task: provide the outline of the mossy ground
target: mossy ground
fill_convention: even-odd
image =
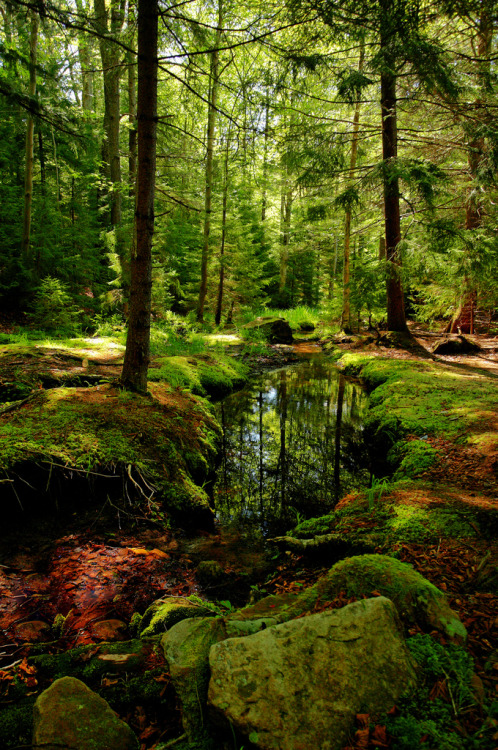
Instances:
[[[151,384],[149,398],[104,385],[88,388],[59,388],[39,392],[18,408],[0,416],[0,468],[5,478],[13,480],[12,502],[30,496],[29,490],[20,486],[24,476],[40,492],[42,482],[44,495],[61,491],[54,479],[67,474],[75,486],[78,481],[98,494],[100,486],[103,492],[138,500],[150,511],[158,504],[171,513],[210,513],[207,494],[201,485],[207,480],[215,458],[219,429],[206,404],[187,393],[182,393],[164,384]],[[117,481],[112,477],[121,477],[122,485]]]

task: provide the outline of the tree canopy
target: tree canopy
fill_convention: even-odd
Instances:
[[[453,330],[471,330],[477,314],[492,315],[497,303],[496,176],[498,145],[496,118],[496,14],[492,0],[457,2],[410,0],[291,0],[286,4],[228,1],[157,3],[157,32],[151,23],[144,53],[140,48],[140,20],[152,10],[133,0],[61,0],[42,3],[1,0],[0,93],[2,104],[0,163],[0,306],[10,313],[27,312],[50,280],[56,280],[79,312],[78,324],[90,330],[97,316],[115,314],[128,322],[132,341],[147,324],[136,322],[136,295],[149,294],[151,315],[160,319],[169,310],[220,326],[247,308],[319,306],[328,320],[348,330],[369,323],[403,331],[406,315],[443,321]],[[157,114],[151,110],[156,84],[142,66],[157,64]],[[135,263],[145,234],[151,250],[145,265]],[[148,204],[147,230],[140,228]]]

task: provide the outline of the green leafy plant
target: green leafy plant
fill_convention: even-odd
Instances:
[[[65,334],[77,331],[77,319],[79,312],[73,302],[66,285],[57,278],[47,276],[41,281],[40,286],[35,294],[30,317],[34,324],[47,331],[57,331]]]
[[[374,508],[375,502],[379,500],[382,496],[384,492],[388,491],[390,487],[390,481],[386,478],[376,478],[373,474],[371,482],[371,486],[365,491],[369,509],[371,512]]]

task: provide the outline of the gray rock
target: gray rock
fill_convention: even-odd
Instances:
[[[293,335],[292,330],[289,324],[285,319],[266,316],[262,316],[243,326],[244,329],[253,330],[259,330],[271,344],[291,344],[293,341]]]
[[[319,748],[323,750],[338,750],[344,745],[357,713],[379,713],[390,709],[402,694],[415,684],[415,674],[402,636],[399,631],[396,611],[392,602],[383,597],[356,602],[337,611],[327,611],[275,626],[248,637],[228,639],[212,647],[210,653],[211,678],[209,683],[208,702],[216,711],[227,719],[255,745],[264,750],[301,750],[305,748]]]
[[[117,717],[107,702],[91,690],[81,681],[72,677],[64,677],[57,680],[37,698],[34,708],[33,746],[43,746],[44,750],[58,750],[62,747],[67,747],[73,750],[138,750],[139,746],[138,740],[128,725]]]
[[[181,621],[172,627],[161,639],[161,643],[175,689],[182,707],[182,723],[190,743],[200,743],[205,748],[211,747],[211,741],[207,731],[207,720],[205,714],[205,709],[209,679],[209,668],[208,659],[211,646],[227,637],[222,618],[194,618]]]

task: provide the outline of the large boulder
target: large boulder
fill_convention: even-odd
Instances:
[[[72,677],[64,677],[57,680],[38,697],[34,706],[33,747],[42,747],[46,750],[60,750],[63,746],[75,750],[138,750],[139,744],[135,735],[127,724],[119,719],[106,701],[92,691],[81,681]]]
[[[212,645],[226,638],[226,633],[222,618],[196,618],[184,620],[176,624],[163,636],[161,643],[175,689],[180,701],[182,710],[182,723],[190,744],[200,743],[205,749],[211,747],[212,741],[207,731],[207,720],[205,714],[209,676],[208,656]]]
[[[354,603],[339,610],[323,612],[271,627],[251,636],[229,639],[212,646],[209,657],[211,672],[208,695],[208,703],[256,746],[265,750],[302,750],[307,747],[323,750],[340,750],[346,741],[357,713],[377,714],[390,709],[402,694],[408,691],[415,683],[415,674],[403,639],[399,631],[396,609],[389,599],[381,597]]]
[[[416,571],[412,566],[385,555],[366,554],[344,559],[335,565],[312,587],[302,594],[305,599],[311,597],[312,601],[331,599],[344,590],[349,596],[368,596],[375,592],[387,597],[393,601],[402,620],[407,623],[416,623],[426,630],[436,629],[455,641],[463,642],[466,638],[466,630],[456,613],[450,608],[445,594]]]
[[[272,344],[292,344],[293,340],[293,335],[292,330],[289,324],[285,319],[266,316],[261,316],[242,327],[246,330],[261,331],[262,335]]]
[[[448,336],[436,341],[432,348],[432,352],[435,354],[446,355],[468,355],[477,354],[481,351],[481,347],[473,341],[462,335],[458,335],[456,336]]]
[[[333,600],[343,591],[350,597],[360,598],[379,594],[393,601],[403,622],[407,625],[417,624],[426,631],[437,629],[455,642],[463,642],[466,638],[466,629],[455,612],[450,608],[446,595],[426,579],[411,566],[386,555],[366,554],[344,559],[338,562],[312,586],[297,595],[291,594],[271,595],[235,613],[230,619],[246,621],[269,617],[284,622],[312,612],[318,604]]]

